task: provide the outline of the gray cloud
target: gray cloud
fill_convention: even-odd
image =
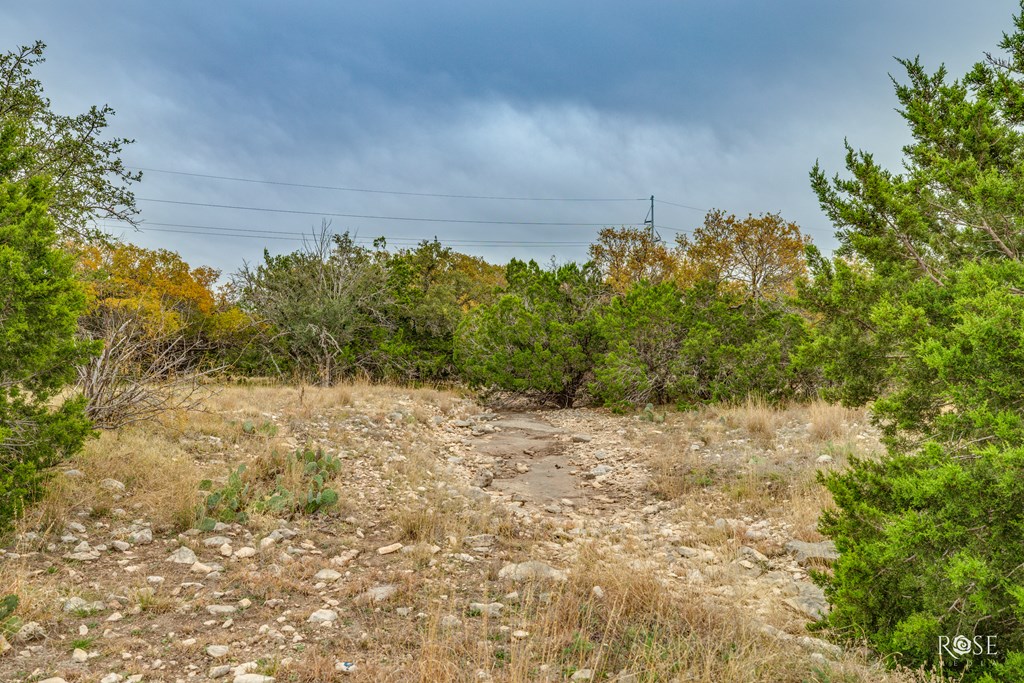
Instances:
[[[945,60],[955,75],[992,48],[1018,5],[1008,0],[984,4],[893,2],[725,2],[557,3],[526,2],[499,6],[470,2],[410,3],[99,3],[47,2],[0,10],[0,50],[41,37],[51,45],[40,75],[56,107],[69,112],[107,101],[118,111],[111,131],[138,140],[125,155],[136,166],[304,183],[456,194],[596,197],[656,197],[703,208],[720,207],[737,213],[777,211],[801,224],[823,247],[832,247],[831,231],[808,188],[807,172],[817,158],[829,169],[841,170],[843,137],[895,166],[906,135],[885,73],[897,70],[892,56],[920,54],[930,66]],[[136,190],[138,197],[345,213],[510,221],[641,222],[647,209],[643,203],[553,203],[495,202],[319,191],[150,173]],[[418,223],[335,218],[333,226],[369,236],[437,237],[454,240],[587,241],[597,229]],[[291,242],[153,232],[126,235],[140,244],[178,249],[188,260],[232,271],[244,260],[298,246]],[[251,212],[141,202],[145,221],[302,232],[319,223],[319,217]],[[515,256],[583,258],[585,247],[463,247],[501,262]],[[688,230],[700,222],[701,212],[659,204],[658,224]]]

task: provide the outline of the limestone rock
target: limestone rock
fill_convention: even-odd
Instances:
[[[528,581],[532,580],[547,581],[565,581],[568,575],[540,561],[532,560],[517,564],[513,563],[505,566],[500,570],[498,575],[499,579],[504,579],[516,581]]]

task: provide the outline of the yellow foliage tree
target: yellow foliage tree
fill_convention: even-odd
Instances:
[[[709,281],[738,290],[753,300],[773,300],[795,293],[795,280],[806,273],[805,248],[810,242],[795,223],[785,221],[778,213],[766,213],[741,219],[716,209],[706,215],[702,226],[696,229],[690,238],[684,235],[677,236],[678,279],[684,287],[699,281]]]
[[[676,276],[677,260],[669,248],[650,234],[646,229],[622,227],[618,228],[605,228],[600,231],[597,241],[589,246],[589,256],[602,274],[606,283],[617,293],[623,293],[642,280],[654,284],[672,279]]]
[[[213,290],[220,272],[208,267],[190,267],[175,251],[154,250],[123,243],[77,245],[75,249],[78,274],[87,291],[89,299],[87,313],[79,318],[79,335],[103,342],[103,351],[79,371],[79,385],[87,400],[86,413],[98,428],[114,428],[130,422],[154,417],[168,409],[192,406],[199,377],[223,364],[226,350],[238,344],[239,333],[251,327],[251,319]]]

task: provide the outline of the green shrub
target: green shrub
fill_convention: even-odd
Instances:
[[[881,462],[854,460],[847,472],[832,472],[821,478],[833,495],[837,509],[824,513],[819,530],[834,539],[841,556],[834,565],[834,575],[817,576],[834,608],[824,623],[850,639],[865,639],[882,654],[897,656],[901,664],[914,668],[922,665],[952,672],[967,669],[973,676],[988,669],[998,660],[1024,653],[1024,547],[1020,542],[1024,519],[1024,448],[985,448],[967,457],[951,458],[943,447],[933,442],[916,455],[886,456]],[[952,639],[957,636],[992,637],[999,657],[969,656],[956,660],[940,650],[940,637]]]
[[[606,294],[599,273],[592,265],[579,266],[573,263],[546,270],[532,261],[527,264],[513,259],[507,268],[508,291],[496,303],[478,307],[469,313],[459,327],[456,335],[455,362],[465,380],[473,386],[522,393],[564,407],[572,406],[582,395],[597,356],[603,349],[603,340],[597,329],[597,312]]]
[[[0,496],[0,528],[5,527],[22,512],[24,505],[40,496],[46,469],[77,451],[91,432],[80,396],[50,406],[61,390],[76,379],[76,366],[97,347],[75,341],[76,320],[85,307],[85,296],[73,278],[71,258],[56,247],[57,230],[46,209],[53,190],[41,176],[14,183],[7,175],[25,163],[26,152],[20,147],[21,131],[11,124],[0,126],[0,311]]]
[[[610,347],[597,361],[589,391],[605,405],[617,407],[642,405],[648,401],[689,406],[702,403],[735,402],[753,393],[771,401],[779,401],[806,393],[810,381],[793,363],[794,351],[807,334],[803,320],[774,302],[749,300],[709,283],[700,283],[683,293],[672,282],[653,285],[642,283],[611,302],[600,315],[598,328]]]

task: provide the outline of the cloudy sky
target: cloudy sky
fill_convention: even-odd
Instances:
[[[144,246],[174,248],[194,264],[214,265],[229,274],[244,261],[302,246],[299,237],[327,219],[336,231],[349,230],[367,240],[383,235],[396,246],[435,236],[459,249],[503,263],[511,257],[580,259],[601,225],[643,224],[653,193],[658,232],[667,240],[700,224],[705,210],[716,207],[739,215],[772,211],[796,222],[827,250],[833,246],[832,231],[808,186],[808,171],[817,158],[829,171],[842,171],[843,138],[896,167],[906,137],[887,74],[900,75],[894,57],[919,55],[930,68],[944,62],[956,76],[995,47],[1019,6],[1015,0],[958,1],[948,0],[641,0],[633,2],[435,0],[431,2],[259,1],[41,1],[0,6],[0,50],[41,39],[47,43],[47,62],[36,72],[58,111],[71,114],[105,102],[117,110],[110,132],[137,140],[125,153],[126,164],[146,170],[136,189],[144,230],[111,229]]]

